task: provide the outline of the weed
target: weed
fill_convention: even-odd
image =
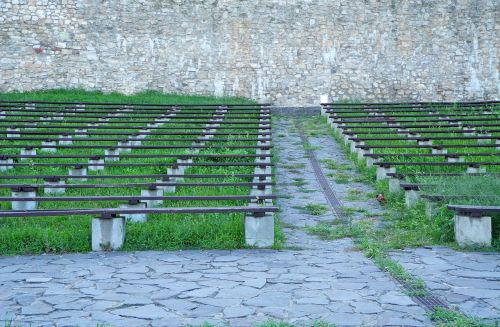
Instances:
[[[468,317],[458,312],[449,309],[441,308],[437,308],[429,314],[431,320],[435,322],[437,327],[494,327],[499,325],[497,324],[484,321],[478,318]]]
[[[322,215],[328,212],[328,207],[324,205],[318,204],[310,203],[300,209],[302,209],[305,212],[311,215],[318,216]]]

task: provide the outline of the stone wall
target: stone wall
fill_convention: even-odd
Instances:
[[[129,93],[150,89],[171,92],[245,96],[282,105],[317,105],[320,94],[329,94],[331,99],[352,99],[373,101],[495,99],[500,93],[499,65],[500,30],[499,25],[500,1],[490,0],[217,0],[0,0],[0,91],[25,90],[52,88],[80,88]]]

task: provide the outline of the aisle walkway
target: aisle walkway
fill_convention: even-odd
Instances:
[[[197,251],[69,254],[60,256],[50,255],[0,258],[0,319],[12,320],[21,325],[44,326],[95,326],[98,322],[116,326],[180,326],[186,324],[198,325],[205,321],[220,325],[226,322],[233,326],[251,326],[271,319],[293,322],[323,320],[342,326],[400,326],[426,326],[431,324],[423,310],[404,294],[395,282],[355,249],[349,239],[326,242],[304,232],[301,227],[313,225],[320,221],[337,219],[329,212],[318,217],[304,213],[302,207],[310,203],[327,205],[326,200],[314,176],[299,136],[286,118],[275,122],[274,141],[278,154],[277,194],[284,196],[278,201],[283,210],[279,215],[284,224],[288,241],[286,250]],[[346,160],[337,148],[331,148],[321,155]],[[369,210],[377,211],[376,201],[358,201]],[[361,183],[358,192],[370,192]],[[347,187],[341,194],[346,197]]]

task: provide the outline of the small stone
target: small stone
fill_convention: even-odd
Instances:
[[[28,283],[44,283],[48,282],[52,280],[52,278],[46,277],[35,277],[33,278],[27,278],[26,281]]]
[[[150,304],[152,305],[139,306],[133,307],[129,307],[121,309],[113,310],[112,313],[122,316],[127,317],[139,318],[144,319],[156,319],[163,318],[169,313],[162,308],[156,305]]]
[[[237,306],[233,307],[226,307],[223,312],[225,318],[235,318],[244,317],[252,314],[256,311],[255,310],[244,306]]]

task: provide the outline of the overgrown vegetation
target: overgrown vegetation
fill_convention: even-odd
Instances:
[[[353,162],[361,177],[353,178],[342,172],[334,172],[326,174],[340,184],[345,184],[351,182],[367,182],[374,186],[377,192],[385,195],[385,207],[387,211],[385,217],[385,231],[382,241],[392,248],[415,247],[434,244],[446,245],[452,247],[457,248],[454,238],[453,221],[453,213],[446,209],[447,202],[436,202],[433,206],[433,212],[431,216],[427,215],[425,202],[421,201],[413,208],[406,208],[404,201],[404,192],[389,193],[387,181],[376,181],[376,167],[367,168],[365,161],[358,160],[357,155],[351,153],[348,146],[344,144],[344,140],[330,128],[327,133],[340,143],[345,153]],[[412,181],[430,185],[424,187],[423,192],[429,194],[452,196],[469,196],[459,201],[464,204],[487,205],[498,205],[500,201],[500,184],[499,179],[489,177],[467,176],[461,176],[454,178],[421,177]],[[492,216],[493,237],[492,248],[482,249],[477,248],[473,250],[500,250],[500,217]],[[309,118],[309,126],[328,126],[322,117]],[[398,166],[398,172],[408,173],[417,172],[410,166]],[[377,149],[378,153],[394,152],[394,149]],[[490,194],[490,197],[473,197],[477,194]],[[396,161],[404,159],[399,157],[394,157],[386,160]],[[452,167],[445,172],[457,172],[456,168]],[[432,172],[432,168],[422,168],[426,171]],[[405,152],[416,151],[411,149],[405,149]],[[427,213],[430,208],[428,204]]]
[[[499,324],[491,322],[487,322],[481,319],[468,317],[458,312],[449,309],[439,308],[434,311],[429,315],[432,321],[434,321],[436,327],[494,327]]]

